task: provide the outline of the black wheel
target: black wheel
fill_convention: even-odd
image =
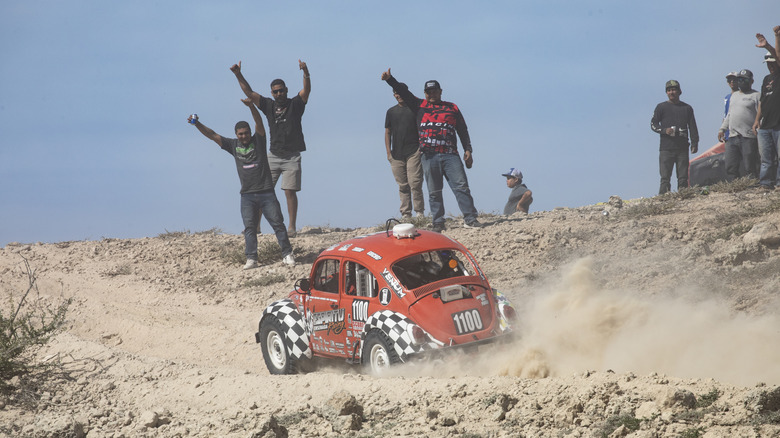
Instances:
[[[400,358],[392,345],[392,342],[386,334],[379,330],[372,330],[366,337],[363,348],[362,355],[362,361],[365,369],[376,375],[381,375],[392,365],[400,362]]]
[[[297,371],[297,366],[296,359],[289,354],[286,346],[287,342],[287,338],[281,324],[274,316],[263,319],[260,325],[260,340],[264,359],[267,367],[271,374],[295,374]]]

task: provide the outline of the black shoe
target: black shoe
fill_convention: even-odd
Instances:
[[[483,224],[481,223],[476,219],[473,220],[464,224],[464,227],[474,229],[483,227]]]
[[[440,233],[446,229],[445,224],[443,223],[434,223],[432,226],[431,230],[435,232]]]

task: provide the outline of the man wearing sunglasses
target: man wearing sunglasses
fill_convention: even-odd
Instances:
[[[770,45],[762,34],[758,33],[756,37],[758,41],[757,47],[768,50],[764,60],[770,73],[763,80],[761,89],[760,106],[753,126],[757,131],[761,162],[759,178],[760,187],[765,190],[771,190],[778,187],[780,182],[780,169],[778,165],[778,156],[780,156],[780,57],[775,48]],[[775,26],[773,30],[775,34],[776,46],[780,48],[780,26]]]
[[[658,194],[663,194],[672,190],[670,182],[672,171],[675,166],[679,190],[688,186],[688,175],[689,159],[688,148],[690,139],[690,152],[695,154],[698,150],[699,136],[693,110],[691,106],[680,100],[681,90],[679,82],[675,80],[668,80],[665,87],[668,100],[657,105],[651,120],[651,129],[660,135],[659,167],[661,180]]]
[[[728,113],[718,133],[718,140],[726,142],[725,152],[724,156],[725,160],[727,180],[732,181],[737,178],[747,176],[751,178],[758,178],[758,145],[756,135],[753,126],[758,111],[759,101],[759,93],[752,89],[753,75],[750,70],[744,69],[737,74],[738,90],[733,93],[730,102]],[[728,140],[724,140],[726,130],[730,133]]]
[[[268,155],[268,160],[274,187],[281,176],[282,182],[281,187],[285,194],[289,218],[288,234],[294,237],[296,233],[298,204],[297,192],[301,190],[301,152],[306,150],[301,121],[311,89],[310,75],[306,63],[299,60],[299,67],[303,74],[303,88],[292,98],[287,97],[288,90],[283,79],[276,79],[271,82],[271,93],[273,98],[265,97],[252,90],[241,71],[241,61],[230,68],[235,75],[243,92],[265,115],[268,121],[270,136],[270,151]]]
[[[441,100],[442,90],[437,80],[426,81],[424,88],[425,99],[417,98],[404,84],[400,83],[393,77],[389,69],[380,75],[416,114],[418,137],[424,175],[429,193],[429,204],[432,215],[432,230],[440,232],[445,229],[444,207],[442,194],[443,182],[445,178],[454,194],[464,218],[465,228],[479,228],[483,226],[477,219],[478,213],[474,205],[463,164],[457,150],[457,137],[459,137],[464,151],[463,160],[467,168],[471,168],[473,163],[471,142],[465,121],[457,105]]]

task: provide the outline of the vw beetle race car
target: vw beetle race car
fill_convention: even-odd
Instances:
[[[310,278],[298,280],[288,298],[274,302],[264,309],[255,338],[261,345],[265,362],[271,374],[289,374],[297,372],[300,364],[314,357],[339,358],[351,363],[361,363],[373,373],[379,374],[392,364],[439,356],[447,351],[468,348],[507,339],[516,318],[516,311],[505,297],[493,289],[471,253],[460,243],[440,233],[416,229],[412,224],[397,224],[390,230],[391,218],[384,231],[343,241],[322,251],[313,264]]]

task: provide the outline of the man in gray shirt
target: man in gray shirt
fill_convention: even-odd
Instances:
[[[738,90],[732,93],[727,114],[718,133],[718,141],[726,141],[725,152],[724,156],[725,160],[727,180],[732,181],[737,178],[747,176],[751,178],[758,178],[759,160],[757,135],[753,127],[758,112],[760,93],[752,89],[753,75],[750,70],[744,69],[737,74]],[[726,132],[730,133],[729,138],[725,139]]]

